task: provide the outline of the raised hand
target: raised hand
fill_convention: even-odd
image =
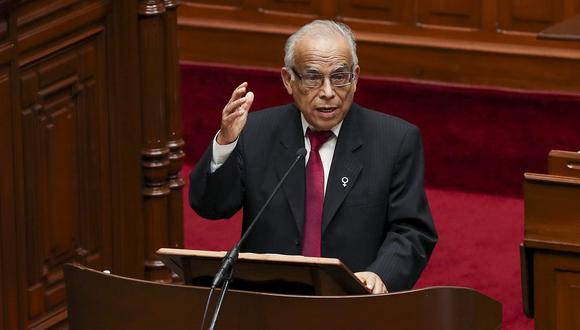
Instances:
[[[254,95],[251,91],[246,93],[247,84],[249,83],[245,82],[241,84],[234,90],[230,99],[222,111],[222,117],[220,131],[217,137],[217,143],[223,145],[232,143],[237,139],[245,125],[249,111],[254,99]]]

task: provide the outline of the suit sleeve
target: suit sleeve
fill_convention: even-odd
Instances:
[[[241,147],[239,141],[235,149],[222,166],[219,167],[215,172],[211,173],[212,145],[207,148],[204,154],[190,174],[190,178],[189,201],[192,208],[198,215],[208,219],[218,219],[229,218],[235,214],[242,206],[243,186],[243,181],[241,173],[243,173],[243,164],[240,152]]]
[[[389,228],[384,241],[379,250],[376,260],[369,266],[368,270],[377,273],[382,279],[389,291],[410,290],[426,265],[437,240],[437,236],[424,189],[424,164],[423,151],[419,129],[413,126],[407,133],[401,142],[388,195],[389,201],[388,220]]]

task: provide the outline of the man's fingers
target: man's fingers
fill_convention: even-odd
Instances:
[[[366,280],[366,285],[368,289],[375,293],[374,290],[376,281],[375,280],[373,277],[369,276]]]
[[[245,96],[227,105],[222,116],[222,120],[227,121],[232,120],[243,115],[247,115],[248,112],[252,104],[254,99],[254,95],[252,92],[248,92]]]
[[[243,82],[233,91],[230,99],[222,111],[221,125],[217,140],[218,144],[227,144],[233,142],[239,135],[245,125],[247,118],[248,112],[254,100],[254,94],[251,92],[246,92],[248,84],[247,82]]]
[[[363,283],[373,294],[386,293],[388,292],[385,285],[381,279],[376,273],[370,272],[358,272],[354,274],[363,282]]]
[[[235,100],[241,97],[245,92],[245,90],[248,84],[247,82],[243,82],[243,83],[237,86],[234,90],[230,99],[228,103],[230,103]]]
[[[244,111],[247,112],[250,108],[252,104],[254,99],[254,95],[251,91],[247,93],[244,98],[245,98]]]
[[[386,289],[382,282],[383,281],[375,281],[372,289],[372,293],[375,294],[386,293]]]
[[[242,105],[246,102],[246,97],[241,97],[243,98],[240,98],[227,104],[223,111],[223,116],[227,116],[234,113],[238,110],[239,110]]]

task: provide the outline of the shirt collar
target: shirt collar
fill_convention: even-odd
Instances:
[[[313,131],[312,125],[309,124],[306,120],[303,114],[301,112],[301,119],[303,131],[303,135],[306,136],[306,132],[308,128],[311,128]],[[333,135],[338,138],[339,134],[343,121],[340,121],[337,125],[332,128],[331,127],[331,131],[335,134]]]

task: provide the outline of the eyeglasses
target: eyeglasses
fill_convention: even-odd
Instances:
[[[324,83],[326,76],[322,74],[318,73],[306,73],[302,75],[297,72],[295,68],[292,68],[293,73],[300,79],[304,87],[309,88],[317,88],[321,87]],[[332,86],[337,87],[343,87],[347,86],[351,84],[355,76],[355,74],[351,72],[334,72],[328,76],[330,82]]]

